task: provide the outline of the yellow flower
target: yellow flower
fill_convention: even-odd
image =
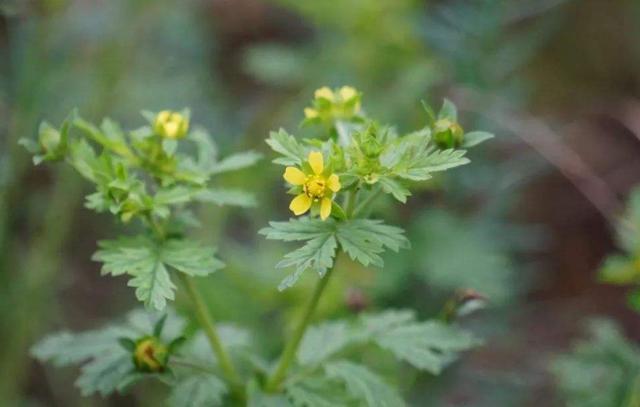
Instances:
[[[361,108],[360,104],[361,94],[354,88],[350,86],[344,86],[333,90],[327,87],[321,87],[315,91],[312,106],[304,109],[305,118],[310,123],[323,123],[330,126],[334,124],[336,120],[350,120],[359,115]]]
[[[323,98],[328,100],[329,101],[333,101],[334,97],[334,94],[332,90],[327,87],[324,87],[317,89],[314,94],[314,97],[317,99]]]
[[[189,119],[180,113],[166,110],[157,114],[153,126],[155,132],[160,136],[171,139],[180,139],[187,135],[189,125]]]
[[[295,215],[301,215],[305,213],[314,205],[319,205],[319,212],[322,220],[327,219],[331,213],[333,195],[341,189],[339,178],[336,174],[325,174],[324,159],[321,152],[310,152],[308,156],[308,162],[311,172],[307,174],[297,167],[287,167],[283,176],[286,181],[293,186],[300,187],[300,192],[291,202],[289,208]]]

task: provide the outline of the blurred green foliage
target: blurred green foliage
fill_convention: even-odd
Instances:
[[[281,124],[292,129],[303,117],[300,109],[317,86],[351,84],[364,91],[370,111],[386,121],[399,123],[401,131],[426,124],[418,99],[433,101],[467,87],[501,97],[511,106],[526,109],[534,105],[539,86],[532,68],[560,29],[570,30],[577,3],[562,0],[528,1],[489,1],[347,0],[338,7],[324,0],[223,3],[219,2],[123,1],[96,2],[55,0],[51,1],[3,1],[0,25],[0,211],[0,366],[13,373],[0,381],[0,404],[37,403],[81,406],[73,393],[58,390],[72,379],[46,373],[28,363],[27,349],[41,333],[55,327],[94,328],[99,322],[134,306],[127,292],[91,276],[96,268],[83,254],[96,249],[88,243],[117,229],[101,219],[88,220],[79,198],[86,192],[82,184],[63,170],[31,170],[28,155],[16,144],[19,138],[34,135],[42,118],[61,118],[75,105],[90,121],[109,115],[134,124],[142,107],[157,110],[192,106],[192,115],[208,129],[224,154],[234,148],[267,149],[262,142],[268,131]],[[353,264],[332,283],[319,311],[322,316],[345,316],[362,306],[374,309],[386,305],[415,305],[421,314],[438,312],[443,301],[459,288],[472,288],[488,297],[491,315],[476,316],[498,335],[510,326],[495,319],[515,306],[533,285],[527,254],[539,249],[543,235],[531,227],[513,224],[510,217],[524,185],[544,168],[539,159],[525,153],[509,155],[499,147],[486,153],[473,153],[475,171],[449,174],[446,181],[436,178],[416,194],[416,206],[435,209],[417,218],[418,208],[410,205],[400,212],[392,212],[389,200],[377,200],[374,210],[406,226],[415,247],[411,255],[386,255],[387,273],[381,274]],[[258,168],[261,178],[233,174],[222,177],[226,182],[246,185],[263,203],[249,214],[230,209],[201,210],[206,222],[194,233],[205,242],[217,241],[223,235],[228,268],[201,288],[216,318],[237,320],[263,333],[291,323],[298,311],[285,306],[305,299],[312,280],[302,277],[299,285],[281,294],[273,289],[286,274],[272,269],[285,248],[256,237],[257,230],[266,224],[267,213],[287,213],[281,202],[281,174],[265,164]],[[488,382],[469,380],[468,405],[522,405],[526,391],[490,371],[479,374],[498,382],[491,396],[481,395]],[[419,382],[414,402],[452,403],[463,374],[456,370],[440,380],[410,375],[406,380]],[[512,136],[475,113],[463,109],[464,124],[496,130],[504,149],[510,151]],[[91,400],[91,405],[155,402],[152,392],[139,392],[124,400]],[[264,354],[273,354],[280,345],[273,335],[254,345]],[[553,91],[576,92],[573,83]],[[572,50],[564,50],[568,58],[583,60]],[[627,10],[621,2],[610,9]]]

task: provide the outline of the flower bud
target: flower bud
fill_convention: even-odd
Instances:
[[[169,357],[168,347],[157,338],[152,336],[148,336],[140,339],[135,343],[135,349],[133,355],[133,361],[138,371],[151,373],[162,372],[164,371],[167,365]]]
[[[440,119],[435,122],[433,128],[433,140],[438,147],[443,149],[458,148],[463,144],[464,138],[464,132],[462,128],[459,124],[448,119],[444,118],[445,119]]]
[[[189,118],[180,113],[165,110],[157,114],[153,125],[153,129],[155,133],[165,138],[172,139],[180,139],[186,136],[189,128]]]

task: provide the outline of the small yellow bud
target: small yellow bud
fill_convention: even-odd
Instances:
[[[464,140],[464,131],[459,124],[448,119],[441,119],[436,121],[433,128],[433,139],[436,145],[442,149],[457,148],[463,144]]]
[[[139,371],[144,372],[161,372],[165,370],[168,360],[169,354],[167,346],[160,342],[157,338],[149,336],[142,338],[136,342],[133,357],[134,364]]]
[[[165,110],[157,114],[154,122],[153,129],[155,133],[163,137],[171,139],[180,139],[186,136],[189,126],[189,119],[180,113],[168,111]]]

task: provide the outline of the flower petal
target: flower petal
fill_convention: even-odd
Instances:
[[[320,152],[314,151],[316,152],[310,152],[308,156],[308,161],[313,171],[316,175],[320,175],[323,171],[324,170],[323,159],[323,154]]]
[[[295,167],[286,167],[283,177],[289,184],[294,185],[303,185],[305,181],[306,177],[304,173],[299,169]]]
[[[314,94],[315,98],[318,99],[322,98],[327,100],[329,101],[333,101],[334,97],[333,91],[327,87],[324,87],[317,89]]]
[[[326,220],[330,215],[332,207],[332,203],[331,199],[327,198],[323,198],[321,202],[320,215],[320,216],[322,220]]]
[[[332,174],[328,177],[327,182],[327,186],[330,190],[334,192],[338,192],[341,188],[341,184],[340,183],[339,178],[336,174]]]
[[[311,206],[312,202],[311,198],[305,194],[300,194],[293,199],[290,204],[289,209],[296,215],[301,215],[308,211]]]
[[[357,91],[352,87],[348,86],[343,86],[339,91],[339,93],[343,101],[348,101],[357,95]]]
[[[314,109],[310,108],[305,108],[304,111],[305,117],[308,119],[312,119],[318,117],[318,111]]]

